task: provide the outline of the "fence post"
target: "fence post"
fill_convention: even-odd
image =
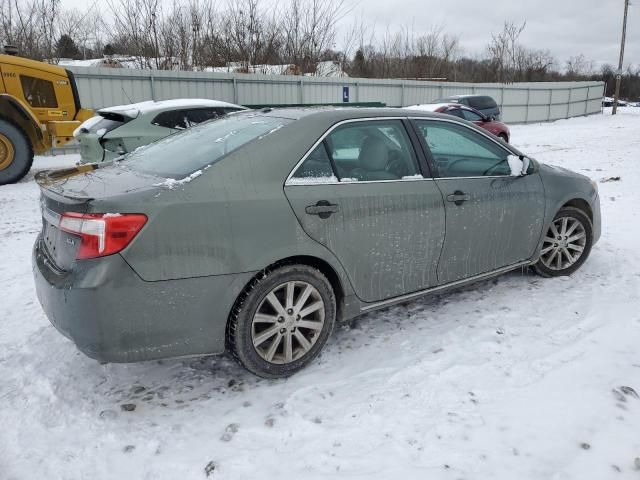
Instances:
[[[568,119],[570,115],[570,111],[571,105],[572,95],[573,89],[571,88],[569,88],[569,95],[567,103],[567,109],[566,118]]]
[[[304,88],[303,79],[302,77],[299,81],[299,102],[300,104],[304,104]]]
[[[503,83],[501,90],[501,100],[500,111],[501,117],[503,118],[505,117],[502,117],[504,114],[504,98],[505,88]]]
[[[588,112],[588,105],[590,97],[590,92],[591,86],[588,86],[585,100],[584,115],[587,116]]]
[[[237,84],[237,80],[235,74],[234,75],[232,79],[233,95],[233,102],[234,104],[238,104],[238,97]]]
[[[149,77],[150,81],[150,86],[151,96],[151,100],[154,101],[156,100],[155,93],[155,88],[153,72],[151,69],[150,71]]]
[[[359,86],[359,82],[356,81],[354,85],[355,87],[355,94],[356,102],[360,102]]]
[[[403,81],[400,86],[401,86],[401,96],[400,107],[404,107],[405,103],[405,85],[404,81]]]
[[[527,88],[527,96],[525,112],[525,124],[528,123],[529,118],[530,102],[530,93],[531,89],[529,85]]]
[[[553,89],[549,88],[548,91],[549,92],[548,109],[547,122],[550,121],[551,117],[551,109],[553,97]]]

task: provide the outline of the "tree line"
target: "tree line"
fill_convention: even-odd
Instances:
[[[604,65],[598,69],[580,53],[560,63],[549,50],[529,48],[519,41],[527,23],[505,22],[501,31],[493,33],[481,53],[469,55],[462,50],[458,36],[447,33],[442,25],[423,33],[405,29],[380,33],[360,20],[344,27],[345,18],[354,13],[346,0],[281,0],[276,4],[262,0],[230,0],[222,5],[211,0],[177,0],[168,6],[161,0],[108,0],[96,2],[85,11],[61,9],[60,0],[0,0],[0,42],[17,46],[21,56],[55,62],[61,58],[83,59],[117,55],[130,57],[138,68],[197,70],[234,64],[246,65],[285,64],[293,65],[297,73],[314,73],[318,61],[336,61],[349,76],[377,78],[436,79],[465,82],[496,82],[505,83],[529,81],[599,80],[607,82],[607,95],[612,94],[615,75],[612,65]],[[623,74],[622,98],[640,99],[640,67],[628,66]]]

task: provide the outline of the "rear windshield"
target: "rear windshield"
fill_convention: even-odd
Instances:
[[[488,96],[479,96],[477,97],[469,97],[468,102],[471,107],[481,110],[484,109],[490,109],[498,107],[494,99]]]
[[[125,157],[128,166],[135,170],[171,178],[183,178],[205,167],[218,161],[228,154],[251,141],[269,134],[277,130],[293,120],[283,118],[269,117],[262,115],[247,113],[226,117],[201,124],[164,138],[147,146],[138,149]]]
[[[103,117],[95,123],[91,123],[89,127],[84,129],[88,133],[97,134],[98,136],[102,136],[107,133],[124,124],[127,119],[123,118],[122,120],[115,120],[108,118]]]

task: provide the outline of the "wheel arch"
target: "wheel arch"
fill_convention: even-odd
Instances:
[[[564,203],[560,208],[571,207],[577,208],[585,213],[593,223],[593,211],[589,203],[585,200],[581,198],[577,197]]]
[[[33,149],[37,153],[41,153],[47,150],[47,142],[44,134],[37,119],[31,111],[19,99],[7,94],[0,94],[0,111],[2,111],[0,117],[20,128],[31,144]]]
[[[331,264],[325,260],[315,256],[305,255],[295,255],[275,261],[258,272],[244,285],[233,304],[230,314],[231,315],[253,284],[267,273],[280,267],[292,265],[305,265],[319,270],[327,279],[331,285],[336,299],[336,313],[337,319],[354,316],[348,311],[345,301],[348,294],[344,284],[335,268]]]
[[[342,302],[345,296],[345,289],[340,277],[334,267],[328,262],[318,257],[307,255],[296,255],[276,261],[264,269],[264,271],[272,270],[283,266],[294,265],[304,265],[315,268],[321,272],[329,281],[334,291],[336,297],[336,301],[339,309]],[[258,275],[262,274],[261,271]]]

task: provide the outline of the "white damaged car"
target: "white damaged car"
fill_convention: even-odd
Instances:
[[[175,99],[162,101],[147,101],[133,104],[109,107],[98,110],[97,115],[87,120],[73,133],[80,145],[81,163],[95,163],[112,159],[130,152],[140,147],[197,124],[245,109],[245,107],[221,101],[205,99]]]

